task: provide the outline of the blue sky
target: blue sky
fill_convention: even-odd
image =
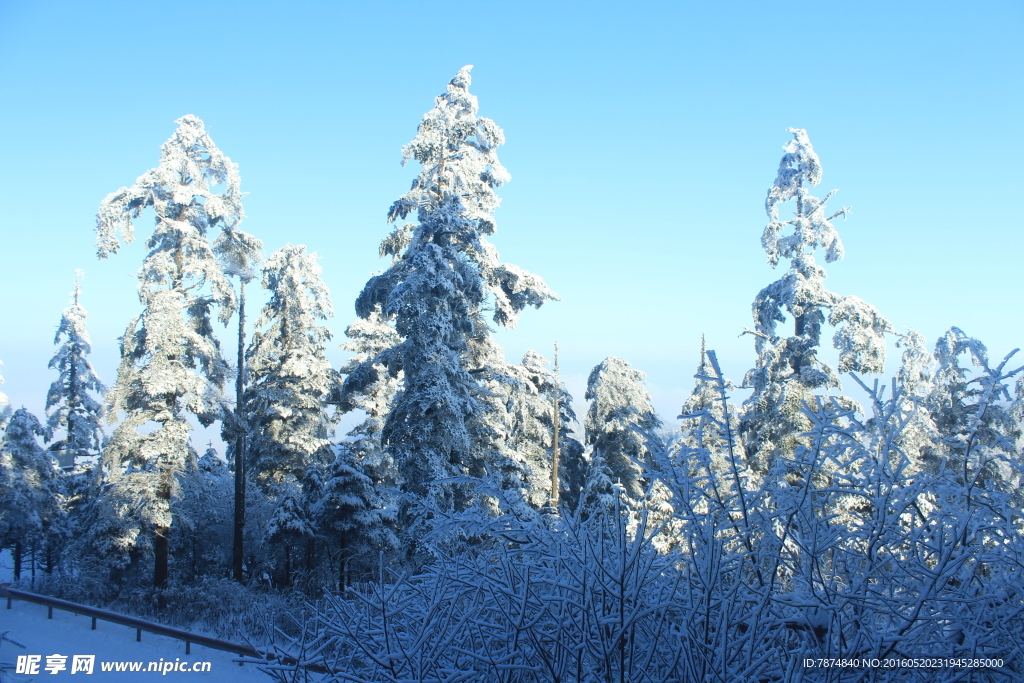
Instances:
[[[503,189],[495,242],[504,260],[541,275],[563,300],[523,314],[518,328],[498,335],[511,361],[531,347],[546,355],[559,339],[563,372],[580,399],[589,368],[613,354],[645,371],[662,417],[673,419],[692,384],[702,331],[737,381],[753,363],[753,338],[736,336],[751,323],[750,304],[759,289],[782,275],[767,266],[759,241],[765,222],[763,203],[791,127],[806,128],[825,168],[820,194],[838,188],[832,207],[853,206],[849,220],[837,223],[848,256],[828,267],[830,289],[874,303],[897,327],[916,327],[931,343],[952,324],[983,340],[997,357],[1024,342],[1021,217],[1024,99],[1024,4],[1017,1],[933,2],[415,2],[63,2],[0,0],[0,113],[5,133],[0,169],[0,356],[10,402],[42,414],[54,333],[77,267],[86,270],[83,291],[99,374],[112,385],[117,364],[116,339],[139,309],[133,281],[150,223],[138,222],[139,241],[108,260],[96,261],[92,230],[99,201],[157,163],[160,148],[184,113],[202,117],[218,146],[240,166],[248,217],[243,225],[272,251],[290,241],[318,251],[337,314],[330,324],[339,344],[354,315],[352,303],[369,275],[386,265],[376,254],[390,203],[406,190],[416,168],[400,167],[400,149],[458,68],[474,63],[472,92],[508,137],[499,155],[514,179]]]

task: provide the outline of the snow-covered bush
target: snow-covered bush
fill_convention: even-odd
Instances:
[[[821,398],[803,411],[811,427],[791,456],[778,458],[766,477],[755,476],[732,437],[725,383],[712,351],[704,376],[717,387],[722,403],[720,417],[705,410],[704,421],[726,440],[725,466],[712,462],[707,450],[681,443],[671,452],[651,438],[652,472],[671,493],[673,544],[663,545],[642,500],[634,530],[620,505],[581,520],[543,515],[523,518],[511,504],[502,517],[466,516],[451,523],[474,523],[478,542],[450,555],[435,548],[434,560],[413,575],[381,571],[376,581],[321,602],[303,637],[282,648],[305,662],[331,668],[336,681],[681,681],[964,681],[963,668],[805,667],[805,659],[943,657],[1000,660],[1003,664],[973,669],[971,681],[1006,681],[1024,675],[1024,658],[1017,635],[1024,627],[1024,516],[1004,491],[967,485],[956,472],[927,473],[915,469],[900,444],[907,421],[906,397],[868,387],[873,416],[865,421],[836,400]]]

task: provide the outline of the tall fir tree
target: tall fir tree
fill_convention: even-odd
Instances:
[[[650,394],[643,385],[644,373],[634,369],[625,361],[616,357],[608,357],[593,369],[589,377],[585,398],[591,402],[585,419],[586,441],[591,450],[591,474],[588,474],[587,494],[590,498],[607,485],[595,483],[595,476],[601,483],[606,477],[610,483],[619,485],[630,500],[639,501],[645,494],[645,487],[643,463],[649,460],[650,454],[644,437],[633,425],[650,434],[662,424],[652,407]]]
[[[320,277],[321,269],[316,262],[316,254],[307,254],[303,245],[286,245],[270,256],[264,266],[262,284],[269,294],[269,300],[263,308],[246,356],[250,379],[245,394],[245,412],[248,416],[247,454],[253,478],[270,488],[287,480],[300,481],[311,465],[325,466],[331,459],[330,445],[335,420],[326,401],[337,393],[337,376],[326,357],[326,343],[331,337],[330,331],[319,323],[333,315],[328,289]]]
[[[493,214],[500,202],[494,190],[510,178],[497,159],[496,148],[505,141],[502,131],[490,120],[477,115],[477,99],[469,93],[470,67],[461,69],[421,122],[416,138],[403,149],[404,158],[419,161],[423,165],[409,192],[392,205],[388,218],[393,223],[416,211],[418,222],[397,228],[382,244],[381,253],[395,257],[387,271],[370,279],[356,302],[357,314],[366,318],[379,308],[385,317],[393,318],[401,342],[389,353],[388,363],[400,362],[404,382],[383,426],[383,441],[395,460],[403,489],[412,497],[447,510],[468,506],[474,492],[445,480],[457,475],[484,476],[490,455],[476,437],[487,433],[489,417],[481,397],[484,390],[475,375],[486,369],[471,366],[469,343],[472,336],[483,334],[481,311],[489,299],[495,323],[511,328],[526,305],[539,306],[555,296],[539,278],[512,265],[500,263],[496,249],[485,238],[496,230]]]
[[[403,379],[403,374],[396,350],[401,341],[392,321],[383,315],[378,306],[365,317],[356,319],[345,331],[348,340],[342,347],[353,354],[339,371],[345,378],[338,403],[339,411],[361,410],[364,419],[347,433],[347,440],[335,446],[335,459],[328,469],[323,494],[314,513],[318,528],[337,546],[339,590],[349,584],[354,576],[365,573],[376,566],[380,552],[390,553],[401,546],[396,534],[395,493],[401,484],[395,464],[382,439],[384,424]]]
[[[48,365],[59,372],[58,379],[51,384],[47,395],[46,408],[48,412],[47,427],[52,433],[63,433],[62,437],[50,446],[51,450],[61,450],[73,458],[96,456],[102,450],[104,439],[102,427],[102,407],[92,394],[103,395],[106,390],[88,359],[91,345],[86,326],[87,313],[79,301],[81,271],[77,271],[71,305],[63,311],[54,342],[59,348]]]
[[[121,344],[121,364],[116,382],[106,398],[111,417],[124,415],[103,453],[102,463],[110,505],[100,506],[108,514],[131,516],[97,525],[97,529],[117,529],[114,540],[98,538],[96,543],[124,553],[140,542],[153,544],[154,585],[162,586],[168,578],[168,537],[173,520],[172,501],[178,486],[177,478],[197,456],[189,441],[190,424],[186,414],[193,414],[206,427],[226,414],[222,390],[229,371],[213,333],[211,316],[216,308],[221,321],[227,323],[236,308],[235,294],[210,244],[212,230],[236,225],[243,215],[236,167],[214,144],[198,118],[190,115],[177,120],[178,129],[162,147],[160,165],[140,176],[133,186],[110,194],[99,207],[96,226],[98,255],[102,258],[119,250],[119,236],[129,242],[133,237],[133,222],[147,206],[154,208],[157,226],[147,241],[148,253],[139,274],[138,294],[145,310],[129,324]],[[218,193],[213,188],[222,183],[225,189]]]
[[[241,583],[243,579],[246,474],[245,439],[248,427],[248,419],[244,412],[245,369],[246,317],[246,286],[256,276],[258,265],[263,261],[261,241],[238,228],[242,216],[240,212],[235,220],[222,223],[220,233],[214,242],[213,249],[227,276],[238,278],[238,307],[235,385],[235,409],[231,419],[224,421],[223,437],[228,445],[228,457],[234,466],[234,489],[232,555],[232,571],[234,579]],[[240,183],[236,169],[232,168],[228,183],[236,186]]]
[[[744,385],[753,389],[741,416],[741,430],[750,466],[758,472],[767,472],[777,457],[791,456],[812,424],[802,412],[804,404],[815,405],[811,397],[815,391],[840,388],[838,373],[817,356],[824,323],[837,327],[832,344],[839,350],[838,372],[882,372],[885,354],[884,334],[891,331],[891,324],[874,307],[853,296],[839,296],[824,287],[825,270],[815,262],[815,251],[824,248],[826,263],[843,258],[843,246],[831,220],[850,212],[848,206],[826,218],[824,206],[835,190],[819,200],[807,190],[820,182],[823,170],[804,129],[789,129],[794,138],[787,144],[774,185],[769,190],[765,205],[769,220],[760,240],[774,269],[784,257],[791,265],[782,278],[762,289],[752,305],[757,364],[744,378]],[[786,322],[786,313],[793,318],[793,335],[779,334],[778,324]],[[779,210],[792,201],[794,216],[783,221]],[[841,400],[852,407],[853,401]]]

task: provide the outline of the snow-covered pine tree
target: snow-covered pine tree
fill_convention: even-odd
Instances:
[[[934,387],[934,374],[935,358],[928,352],[924,336],[911,328],[906,334],[900,334],[895,346],[902,349],[901,365],[897,375],[895,387],[903,401],[902,410],[906,423],[896,439],[896,443],[911,462],[910,473],[923,469],[937,472],[942,450],[937,429],[929,405]]]
[[[634,369],[624,360],[610,356],[594,368],[589,376],[585,398],[591,402],[585,420],[586,443],[591,449],[591,472],[587,476],[587,495],[601,487],[595,482],[606,477],[614,484],[620,485],[628,498],[637,501],[645,496],[645,487],[642,464],[649,459],[649,451],[643,435],[637,432],[634,425],[650,434],[662,424],[652,407],[650,394],[643,385],[644,373]],[[605,468],[603,476],[596,472],[601,467]]]
[[[559,468],[558,477],[559,495],[554,499],[570,511],[574,511],[583,487],[585,472],[584,447],[572,434],[572,426],[577,419],[571,405],[571,397],[560,379],[547,368],[548,361],[534,350],[528,350],[518,365],[503,364],[505,381],[489,388],[500,400],[506,414],[503,441],[510,457],[523,475],[524,494],[534,507],[540,508],[551,503],[552,469],[554,450],[552,446],[555,432],[554,410],[558,409]]]
[[[48,432],[34,415],[24,408],[19,408],[9,419],[0,448],[0,549],[11,549],[14,579],[20,578],[25,552],[40,549],[47,544],[47,533],[61,511],[58,499],[61,472],[56,463],[38,442],[38,437],[48,438]]]
[[[396,518],[386,491],[378,489],[374,482],[383,478],[374,471],[372,459],[376,452],[368,454],[358,448],[367,441],[358,440],[354,442],[345,442],[335,446],[336,456],[330,467],[319,498],[312,511],[312,518],[318,531],[333,541],[338,550],[338,586],[341,591],[352,582],[352,575],[365,575],[376,566],[380,552],[390,553],[398,549],[400,545],[395,529]]]
[[[352,581],[352,577],[373,569],[378,561],[379,553],[397,550],[400,545],[397,537],[394,492],[401,486],[394,461],[382,442],[383,427],[403,377],[396,350],[401,341],[392,321],[385,317],[378,306],[365,317],[358,318],[344,331],[349,340],[341,347],[353,354],[339,372],[345,377],[338,403],[340,412],[363,411],[364,419],[347,433],[348,440],[335,446],[335,459],[328,468],[323,494],[314,513],[317,528],[333,542],[338,551],[338,580],[341,590]]]
[[[338,407],[341,412],[360,410],[366,415],[362,421],[346,435],[352,440],[349,446],[353,453],[357,453],[366,473],[373,478],[375,486],[389,488],[400,486],[393,460],[382,444],[382,435],[385,421],[404,377],[397,352],[401,339],[394,327],[382,314],[379,305],[365,317],[357,319],[344,331],[349,340],[341,347],[353,354],[340,371],[345,378]]]
[[[726,418],[726,410],[713,369],[706,356],[704,335],[702,335],[700,360],[695,377],[695,387],[682,406],[678,419],[683,420],[681,435],[683,443],[690,449],[706,449],[716,471],[723,472],[730,470],[729,449],[731,437],[734,447],[739,434],[739,418],[735,411],[729,411],[727,423]],[[725,379],[725,388],[730,391],[733,387],[731,381]],[[731,431],[731,435],[725,432],[726,423]]]
[[[376,309],[393,318],[402,341],[390,354],[401,361],[403,385],[385,422],[383,438],[397,464],[403,488],[411,495],[447,510],[468,506],[473,493],[441,480],[457,475],[482,476],[489,455],[473,437],[488,430],[472,423],[489,419],[479,398],[482,388],[474,375],[485,369],[469,366],[468,340],[480,331],[474,323],[489,296],[494,307],[493,321],[510,328],[526,305],[538,306],[555,297],[540,278],[498,260],[497,250],[485,239],[496,231],[493,213],[500,202],[494,190],[510,178],[497,159],[496,148],[505,141],[502,131],[492,121],[477,115],[477,99],[469,93],[470,67],[461,69],[421,122],[416,138],[403,149],[404,158],[419,161],[423,166],[410,191],[392,205],[388,220],[396,222],[416,210],[418,222],[398,228],[382,243],[381,252],[396,257],[388,270],[370,279],[356,302],[357,315],[368,318]]]
[[[944,446],[941,450],[944,462],[938,465],[954,472],[966,487],[978,486],[1015,491],[1024,480],[1017,442],[1021,435],[1021,426],[1014,418],[1008,382],[1024,368],[1006,371],[1005,367],[1013,352],[995,368],[991,368],[985,344],[952,326],[936,343],[935,356],[937,368],[928,402],[933,420]],[[974,378],[960,363],[960,356],[970,356],[972,365],[980,369]]]
[[[156,228],[147,241],[149,251],[140,270],[138,292],[145,311],[129,324],[121,344],[122,360],[116,383],[106,398],[112,420],[121,412],[125,415],[104,450],[102,463],[109,503],[97,507],[105,514],[131,514],[132,519],[108,520],[95,528],[116,530],[116,540],[96,538],[96,545],[130,553],[132,545],[152,539],[154,555],[154,585],[164,585],[168,575],[168,535],[173,518],[171,506],[178,477],[197,456],[188,439],[192,427],[185,414],[193,414],[206,426],[226,413],[221,389],[229,371],[213,333],[211,314],[215,306],[225,324],[234,312],[236,296],[209,242],[211,230],[236,225],[243,215],[236,166],[215,146],[198,118],[190,115],[177,120],[178,129],[162,147],[160,165],[139,177],[133,186],[110,194],[100,206],[96,224],[98,254],[102,259],[120,248],[119,236],[129,243],[133,238],[132,221],[151,205],[156,215]],[[222,184],[225,190],[218,193],[212,187]]]
[[[302,494],[295,482],[290,482],[283,487],[289,491],[283,494],[267,526],[266,535],[268,542],[280,546],[282,552],[276,567],[274,581],[279,586],[292,586],[295,566],[293,550],[297,547],[306,546],[316,535],[317,531],[310,517],[310,511],[304,503]]]
[[[262,260],[262,241],[237,228],[243,215],[239,214],[236,220],[222,223],[220,233],[214,243],[213,248],[227,275],[238,279],[237,363],[235,377],[235,408],[233,420],[225,420],[222,436],[229,445],[227,456],[234,466],[234,487],[232,571],[235,581],[243,582],[246,473],[244,452],[247,418],[244,414],[245,364],[245,287],[256,276],[256,267]],[[234,172],[227,182],[239,185],[238,173]]]
[[[77,271],[71,305],[64,310],[54,341],[59,348],[48,365],[59,372],[59,378],[50,385],[45,406],[48,412],[47,427],[52,433],[63,433],[63,437],[51,444],[50,449],[63,451],[73,458],[95,456],[101,452],[104,440],[101,405],[89,392],[102,396],[106,391],[87,357],[92,348],[86,326],[87,313],[79,301],[81,271]]]
[[[269,489],[287,480],[300,480],[312,464],[325,465],[331,461],[330,443],[335,422],[325,401],[337,392],[337,376],[326,357],[326,343],[331,337],[330,330],[318,323],[333,315],[328,289],[320,277],[321,269],[316,262],[316,254],[307,254],[304,245],[286,245],[270,256],[264,266],[262,284],[271,297],[262,310],[246,358],[250,379],[244,395],[249,427],[246,450],[253,478]]]
[[[820,183],[822,169],[804,129],[789,129],[794,138],[785,146],[776,181],[767,193],[766,210],[769,220],[761,240],[771,266],[776,268],[781,258],[790,259],[790,267],[782,278],[762,289],[753,303],[755,346],[758,356],[756,366],[747,373],[743,383],[754,390],[745,403],[740,427],[751,468],[766,473],[776,457],[791,455],[811,425],[801,408],[806,403],[813,406],[813,392],[841,387],[837,373],[817,356],[824,323],[837,327],[832,344],[839,350],[838,372],[881,373],[885,357],[884,333],[891,332],[891,324],[874,307],[853,296],[839,296],[824,287],[825,270],[815,262],[815,250],[824,248],[826,263],[843,258],[843,246],[831,220],[850,212],[848,206],[826,218],[825,204],[835,191],[820,199],[809,194],[808,189]],[[780,335],[777,325],[786,321],[786,313],[794,319],[793,335]],[[794,217],[785,221],[780,216],[780,207],[793,201]]]
[[[201,576],[222,576],[229,559],[227,553],[232,533],[232,501],[233,481],[227,466],[211,444],[198,460],[194,469],[181,477],[181,491],[176,513],[180,522],[175,528],[172,546],[176,563],[183,567],[188,567],[191,580],[195,581]]]

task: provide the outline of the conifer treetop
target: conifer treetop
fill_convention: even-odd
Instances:
[[[394,257],[392,269],[370,281],[357,303],[357,312],[364,318],[378,304],[388,316],[395,314],[398,305],[385,299],[409,267],[425,268],[424,264],[412,265],[420,254],[435,247],[452,248],[462,253],[478,272],[486,289],[494,298],[493,321],[505,327],[514,328],[519,313],[527,306],[539,307],[547,300],[559,300],[541,278],[514,265],[501,263],[497,249],[484,237],[497,231],[493,214],[501,203],[495,190],[511,178],[498,159],[496,149],[504,142],[504,133],[492,120],[477,115],[477,99],[469,91],[471,66],[466,66],[452,79],[444,93],[436,98],[434,108],[425,114],[413,141],[403,147],[403,164],[412,159],[422,163],[422,169],[407,193],[394,202],[388,213],[388,220],[393,223],[416,211],[418,224],[406,224],[396,228],[380,245],[380,254]]]
[[[826,250],[826,263],[844,258],[844,249],[838,234],[831,222],[834,218],[847,215],[852,209],[846,207],[826,218],[824,213],[826,201],[835,194],[836,190],[829,192],[823,200],[809,194],[808,188],[820,184],[823,170],[805,130],[789,128],[794,138],[784,146],[785,154],[781,160],[777,177],[768,194],[765,205],[769,220],[762,237],[762,245],[768,255],[768,262],[775,268],[781,258],[798,259],[813,258],[814,249],[821,248]],[[796,214],[793,219],[782,221],[779,212],[780,205],[789,201],[797,201]],[[788,227],[793,229],[791,234],[783,236],[783,231]]]
[[[420,222],[427,222],[433,210],[439,209],[446,196],[459,197],[466,216],[477,223],[476,229],[483,234],[493,234],[496,228],[492,215],[501,202],[493,190],[510,180],[510,176],[498,160],[496,148],[505,142],[503,131],[490,119],[478,116],[478,102],[476,97],[469,93],[471,64],[460,70],[447,86],[446,92],[435,98],[435,107],[424,115],[414,139],[402,148],[403,164],[413,159],[421,163],[424,169],[414,181],[409,192],[394,203],[389,212],[389,221],[405,218],[413,209],[418,209]]]
[[[88,392],[93,392],[102,395],[107,391],[87,357],[92,349],[86,325],[87,313],[79,300],[81,289],[80,280],[84,273],[76,269],[76,278],[70,306],[64,309],[54,341],[58,348],[48,366],[59,371],[59,377],[49,388],[45,407],[49,414],[47,426],[51,431],[66,430],[65,438],[60,442],[60,448],[87,452],[98,452],[103,442],[101,423],[102,407]]]
[[[162,146],[160,164],[141,175],[131,187],[123,187],[107,196],[101,204],[96,217],[97,255],[102,259],[119,250],[122,239],[127,244],[134,240],[134,221],[146,207],[153,207],[156,214],[156,229],[146,243],[150,251],[140,272],[139,293],[143,302],[152,291],[169,287],[190,291],[206,282],[211,285],[215,301],[221,306],[220,317],[225,322],[235,310],[234,293],[209,243],[208,231],[218,225],[228,234],[219,238],[217,249],[230,273],[246,277],[249,260],[230,256],[240,250],[232,242],[242,242],[249,252],[259,248],[258,241],[236,230],[243,217],[239,173],[236,165],[216,147],[199,118],[188,115],[177,120],[178,128]],[[222,192],[213,191],[217,185],[224,185]]]

